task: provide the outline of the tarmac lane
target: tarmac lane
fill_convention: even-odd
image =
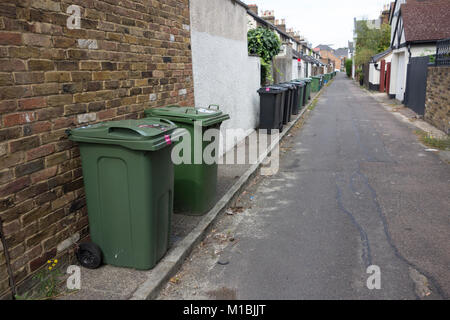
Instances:
[[[241,196],[240,201],[218,220],[213,229],[185,262],[179,272],[160,293],[158,299],[426,299],[448,299],[450,292],[449,268],[450,264],[450,175],[449,164],[442,161],[417,141],[413,127],[396,119],[378,102],[343,75],[339,74],[321,95],[315,108],[309,112],[303,125],[295,128],[281,147],[280,170],[274,176],[257,176]]]

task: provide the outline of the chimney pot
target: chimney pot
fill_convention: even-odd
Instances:
[[[263,16],[262,18],[270,23],[275,24],[275,18],[274,11],[272,10],[267,10],[263,12]]]
[[[248,6],[250,10],[251,11],[257,15],[258,15],[258,6],[255,4],[252,4],[248,5]]]

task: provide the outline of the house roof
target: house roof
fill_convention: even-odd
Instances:
[[[392,48],[389,48],[385,51],[377,54],[372,57],[370,62],[374,62],[375,63],[379,61],[379,60],[387,55],[392,52]]]
[[[319,45],[315,48],[319,48],[317,49],[327,51],[334,52],[334,48],[333,50],[330,46],[326,45]]]
[[[281,30],[273,24],[267,21],[259,16],[249,9],[247,10],[247,14],[248,14],[254,18],[254,19],[268,27],[270,29],[275,30],[287,38],[297,43],[301,44],[301,42],[299,42],[293,37],[285,32]]]
[[[427,1],[414,1],[401,5],[401,15],[403,19],[406,42],[417,42],[434,41],[447,38],[450,38],[450,0],[429,0]]]
[[[305,62],[310,63],[315,63],[315,59],[312,57],[308,55],[303,55],[302,54],[301,59],[305,60]]]
[[[336,57],[344,56],[346,57],[348,56],[349,48],[338,48],[340,49],[336,49],[334,54],[335,54]]]

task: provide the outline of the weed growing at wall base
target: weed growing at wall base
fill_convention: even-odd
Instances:
[[[429,133],[425,132],[421,130],[416,130],[415,133],[419,138],[419,139],[424,145],[441,150],[445,150],[450,151],[450,136],[447,136],[443,138],[438,138],[434,137]]]

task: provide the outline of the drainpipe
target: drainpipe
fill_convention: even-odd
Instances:
[[[411,55],[412,57],[411,50],[411,44],[408,44],[408,48],[407,46],[408,50],[408,55],[409,53],[408,62],[409,63],[410,63]]]

